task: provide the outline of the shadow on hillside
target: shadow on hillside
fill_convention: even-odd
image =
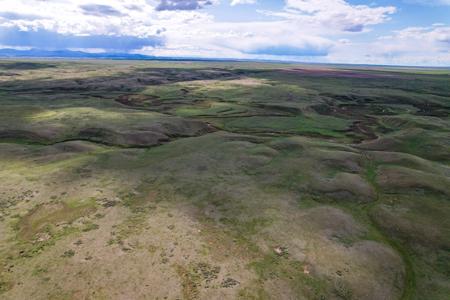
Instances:
[[[45,63],[27,62],[8,62],[6,63],[1,63],[0,66],[0,70],[32,70],[50,68],[55,68],[58,66],[54,64]]]

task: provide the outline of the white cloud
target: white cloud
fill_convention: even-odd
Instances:
[[[339,62],[362,63],[405,65],[439,66],[450,65],[450,27],[411,27],[396,31],[391,35],[381,37],[377,40],[370,43],[352,43],[340,45],[334,48],[333,52],[329,55],[328,60]]]
[[[450,64],[449,51],[450,38],[449,27],[444,24],[436,24],[428,28],[408,28],[371,42],[355,42],[357,35],[365,34],[377,25],[387,21],[397,9],[391,6],[355,5],[343,0],[286,0],[284,8],[277,11],[264,11],[258,21],[225,22],[216,20],[208,10],[190,9],[185,4],[182,9],[166,10],[156,9],[162,2],[155,0],[80,0],[75,1],[63,0],[1,0],[0,13],[0,28],[17,28],[29,32],[43,30],[64,35],[84,37],[93,36],[127,36],[142,38],[160,37],[162,44],[148,44],[141,49],[133,48],[135,52],[155,55],[201,57],[289,59],[308,60],[325,62],[384,63],[412,63],[429,64]],[[188,0],[182,3],[207,5],[219,1],[197,0]],[[230,0],[231,5],[255,2],[255,0]],[[93,43],[85,47],[94,48],[90,51],[102,51],[99,45]],[[79,43],[69,47],[80,47]],[[6,44],[4,40],[0,40],[1,44]]]
[[[325,53],[335,45],[340,35],[362,31],[367,26],[378,24],[388,20],[388,15],[395,12],[395,7],[372,7],[361,5],[352,5],[342,0],[287,0],[285,8],[282,12],[263,12],[267,15],[281,17],[281,21],[268,20],[257,22],[238,22],[228,23],[215,21],[213,17],[208,19],[204,13],[196,13],[197,18],[201,16],[201,22],[187,26],[174,20],[181,15],[171,15],[164,25],[166,42],[165,47],[148,48],[144,50],[150,54],[160,54],[171,55],[176,52],[191,56],[205,55],[209,51],[212,56],[229,57],[245,57],[252,56],[256,53],[264,53],[273,52],[279,54],[284,48],[290,56],[298,52],[298,56],[320,55]],[[161,24],[161,20],[157,22]]]
[[[333,45],[330,40],[315,33],[299,33],[297,21],[288,20],[280,21],[242,22],[217,22],[212,15],[200,10],[156,10],[158,3],[142,0],[97,0],[94,5],[90,0],[68,1],[8,0],[4,0],[0,12],[12,12],[29,16],[37,11],[41,12],[37,18],[19,18],[15,14],[13,18],[0,20],[0,25],[4,27],[17,27],[24,31],[45,30],[62,34],[83,36],[90,35],[100,35],[133,36],[143,38],[159,35],[164,39],[164,46],[144,49],[154,54],[163,54],[180,53],[191,56],[198,56],[202,55],[226,57],[244,56],[258,52],[259,49],[287,47],[301,51],[304,48],[311,52],[316,51],[323,52]]]
[[[257,3],[257,0],[232,0],[230,4],[232,6],[243,4],[253,4]]]
[[[213,5],[215,1],[209,0],[161,0],[157,7],[156,6],[156,10],[160,11],[169,10],[194,10],[203,8],[210,5]]]
[[[144,0],[97,0],[94,5],[90,0],[67,1],[59,0],[40,1],[38,0],[2,0],[0,12],[5,13],[13,13],[17,15],[38,16],[35,18],[3,18],[0,14],[0,25],[3,27],[17,27],[23,30],[35,30],[42,29],[63,34],[84,35],[126,35],[142,37],[150,36],[155,34],[156,28],[153,28],[149,17],[155,8]],[[138,6],[139,10],[133,9]]]
[[[223,23],[212,20],[207,21],[203,20],[203,22],[187,26],[184,24],[166,24],[167,31],[165,33],[166,43],[164,47],[146,49],[148,54],[163,55],[171,55],[174,53],[183,53],[189,56],[194,56],[205,55],[209,50],[212,54],[207,56],[232,57],[246,57],[250,53],[257,53],[258,50],[273,47],[288,47],[302,49],[310,49],[319,51],[323,51],[331,47],[333,43],[328,39],[313,35],[305,34],[297,34],[297,29],[292,26],[291,22],[287,21],[258,22],[238,23]]]
[[[343,0],[286,0],[286,6],[284,12],[265,12],[267,14],[284,18],[298,20],[298,21],[311,26],[319,26],[326,27],[330,32],[334,32],[335,30],[349,32],[361,32],[368,26],[382,23],[388,20],[390,15],[396,12],[396,8],[392,6],[371,7],[366,5],[352,5]]]

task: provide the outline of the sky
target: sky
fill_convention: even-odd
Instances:
[[[56,50],[73,50],[91,52],[135,53],[155,56],[200,58],[259,59],[305,62],[404,65],[450,66],[450,0],[77,0],[0,0],[0,48]]]

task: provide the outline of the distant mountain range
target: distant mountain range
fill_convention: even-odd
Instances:
[[[138,54],[116,53],[91,53],[79,51],[61,50],[55,50],[55,51],[35,49],[25,50],[19,50],[13,49],[5,48],[0,50],[0,57],[7,57],[11,58],[16,57],[37,57],[60,58],[92,58],[99,59],[97,58],[122,59],[152,59],[152,57]]]
[[[80,59],[99,59],[122,60],[152,60],[175,61],[209,61],[224,62],[228,61],[241,62],[263,62],[287,64],[295,63],[296,64],[303,63],[295,60],[282,60],[260,59],[247,59],[225,58],[209,58],[187,57],[152,56],[139,54],[107,52],[99,53],[92,53],[80,51],[64,50],[44,50],[38,49],[20,50],[8,48],[0,49],[0,59],[5,58],[29,58]],[[340,64],[311,62],[302,62],[306,64],[321,65],[344,66],[353,65],[351,66],[391,67],[424,68],[443,69],[448,70],[450,67],[446,66],[439,67],[415,66],[388,65],[352,64]]]
[[[183,57],[181,58],[173,57],[151,56],[139,54],[121,53],[106,52],[102,53],[91,53],[79,51],[63,50],[42,50],[38,49],[20,50],[5,48],[0,50],[0,58],[56,58],[79,59],[98,59],[133,60],[160,60],[181,61],[185,60],[198,61],[228,61],[231,59],[221,59],[201,58]],[[245,60],[233,59],[237,61],[247,61]]]

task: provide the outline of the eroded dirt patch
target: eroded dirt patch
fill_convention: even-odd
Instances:
[[[21,219],[18,225],[19,231],[19,237],[25,240],[30,240],[36,238],[45,239],[47,234],[52,230],[52,227],[65,224],[69,224],[81,217],[91,214],[96,210],[95,205],[95,200],[91,199],[81,201],[72,201],[46,204],[40,205],[33,209]],[[38,237],[39,234],[43,236]]]

